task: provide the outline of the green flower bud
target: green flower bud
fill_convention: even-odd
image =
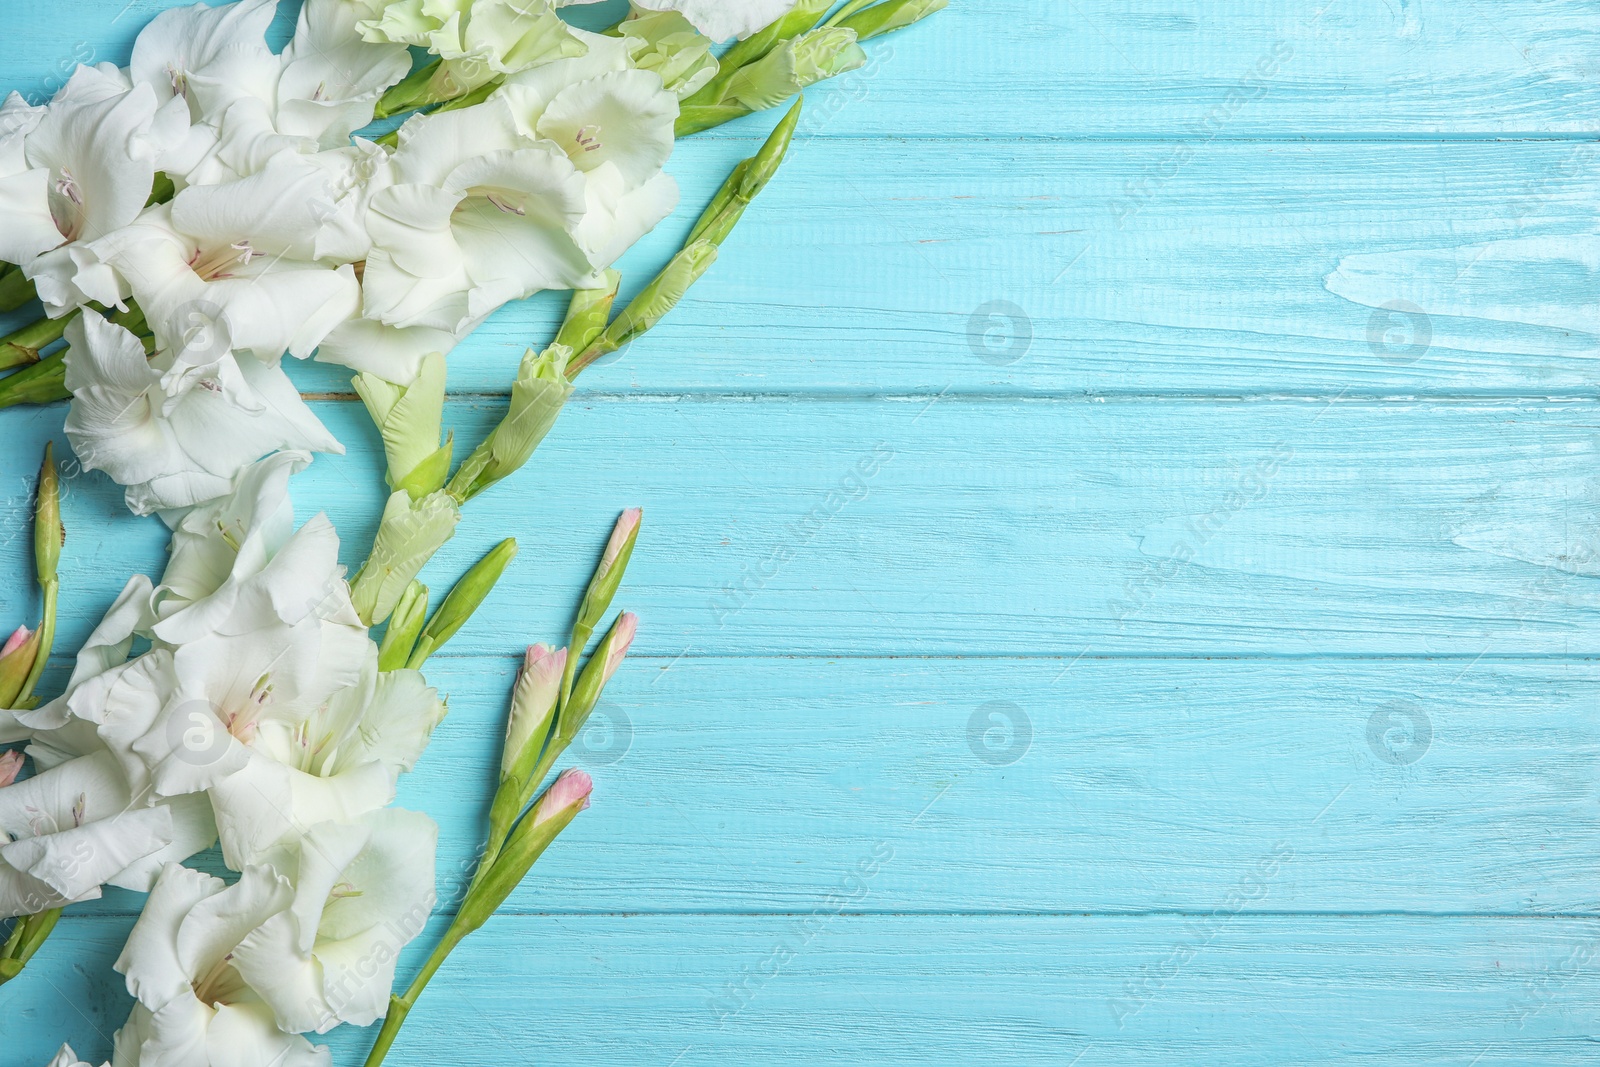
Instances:
[[[429,597],[429,589],[419,581],[413,581],[402,595],[390,618],[379,652],[379,671],[386,672],[403,669],[410,660],[419,635],[426,620]]]
[[[436,353],[425,356],[415,382],[402,387],[370,373],[359,374],[352,382],[382,436],[388,463],[387,481],[391,489],[406,491],[416,501],[442,488],[449,474],[452,447],[449,441],[440,447],[446,380],[446,363],[444,355]]]
[[[573,390],[566,370],[572,352],[564,345],[553,345],[537,357],[531,350],[525,355],[512,388],[509,410],[487,439],[465,461],[449,484],[448,492],[457,500],[464,503],[519,469],[527,460],[552,427]]]
[[[802,99],[797,101],[771,134],[758,154],[741,162],[730,175],[690,233],[688,243],[703,239],[720,246],[741,218],[746,208],[774,176],[785,157],[801,115],[803,104]]]
[[[722,102],[739,104],[753,111],[774,107],[815,83],[864,66],[868,60],[866,54],[859,46],[855,30],[841,26],[818,29],[789,40],[758,61],[741,68],[728,82]]]
[[[352,601],[362,621],[370,627],[388,618],[424,565],[452,535],[461,517],[458,502],[448,493],[438,492],[415,502],[403,490],[392,495],[387,502],[371,554],[351,584]]]
[[[457,582],[421,633],[408,665],[411,669],[419,670],[431,654],[448,642],[472,616],[489,595],[518,551],[515,539],[507,539],[500,543],[476,564]]]
[[[629,508],[624,511],[615,526],[598,566],[593,574],[578,613],[578,623],[592,631],[606,614],[623,578],[639,534],[642,520],[642,508]]]
[[[43,584],[56,581],[57,569],[66,535],[61,516],[59,477],[53,455],[53,442],[46,445],[37,488],[34,531],[35,562],[39,581]]]
[[[475,883],[460,911],[454,925],[466,931],[476,930],[486,922],[521,882],[538,858],[581,811],[588,807],[592,786],[589,776],[581,771],[569,770],[562,773],[528,813],[519,822],[493,860],[487,874]]]
[[[627,39],[636,67],[657,73],[667,89],[683,99],[692,95],[712,80],[720,70],[719,62],[712,52],[712,41],[698,32],[681,13],[674,11],[654,12],[635,10],[632,16],[617,26],[614,33]]]
[[[555,340],[555,344],[564,346],[575,352],[582,352],[602,333],[609,321],[611,311],[620,287],[621,273],[615,270],[603,271],[604,285],[598,288],[574,291],[565,320]]]
[[[559,751],[574,740],[599,700],[605,686],[614,675],[630,647],[637,633],[638,617],[630,613],[623,613],[604,638],[585,666],[560,714],[555,741],[551,745]],[[574,658],[569,656],[569,668]]]
[[[573,363],[573,378],[595,360],[624,346],[652,328],[677,305],[692,285],[707,271],[717,258],[717,248],[712,242],[701,240],[684,247],[588,348]]]
[[[863,41],[907,27],[948,6],[948,0],[888,0],[839,21],[839,25],[856,31],[859,40]]]

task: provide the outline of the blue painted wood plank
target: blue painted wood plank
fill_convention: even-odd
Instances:
[[[962,143],[817,141],[796,146],[781,175],[746,216],[712,271],[657,331],[582,381],[585,392],[850,395],[933,393],[992,396],[1313,395],[1594,396],[1600,385],[1600,282],[1586,263],[1600,225],[1600,147],[1593,143],[1215,144],[1134,201],[1124,189],[1169,159],[1170,148],[1145,144],[1012,144],[976,152]],[[451,384],[456,391],[504,393],[524,348],[548,343],[562,307],[556,293],[501,310],[451,356]],[[684,207],[623,262],[631,286],[641,285],[678,246],[694,213],[749,145],[690,141],[671,164],[684,186]],[[308,391],[349,391],[348,372],[306,364],[296,374]],[[1429,315],[1382,310],[1387,303],[1422,300]],[[1442,270],[1453,288],[1430,297],[1420,289]],[[1488,249],[1524,247],[1519,260],[1501,264]]]
[[[1317,921],[1238,915],[1225,908],[1204,917],[839,916],[832,906],[789,916],[536,916],[497,918],[462,946],[420,1001],[390,1062],[424,1064],[613,1064],[619,1067],[852,1064],[910,1065],[983,1063],[1019,1067],[1156,1067],[1178,1063],[1219,1067],[1281,1067],[1285,1064],[1359,1064],[1363,1067],[1583,1065],[1593,1063],[1593,1005],[1600,986],[1592,961],[1600,946],[1600,921],[1331,916]],[[20,1063],[43,1063],[63,1035],[87,1056],[103,1054],[129,1000],[107,989],[107,967],[123,934],[123,919],[72,925],[54,940],[34,982],[15,992],[4,1027]],[[1253,895],[1295,866],[1294,854],[1268,838],[1250,864],[1235,872],[1239,895]],[[339,1067],[361,1063],[371,1036],[346,1027],[329,1036]],[[885,845],[885,860],[853,855],[852,868],[891,870],[898,856]],[[873,894],[876,873],[850,892]]]
[[[644,504],[650,522],[626,601],[648,620],[636,649],[647,655],[1030,655],[1068,661],[1079,655],[1594,655],[1600,511],[1593,475],[1599,450],[1592,403],[1394,403],[998,402],[926,397],[905,402],[592,398],[569,408],[533,468],[478,500],[433,572],[438,591],[503,536],[520,537],[526,553],[501,586],[516,623],[544,628],[568,616],[618,507]],[[123,516],[116,488],[96,473],[69,481],[63,648],[79,641],[132,572],[160,568],[165,529]],[[346,537],[346,561],[358,565],[381,506],[374,434],[358,404],[329,402],[315,408],[352,453],[318,462],[295,482],[302,516],[324,507]],[[16,530],[43,442],[60,431],[60,409],[0,412],[15,448],[0,456],[0,480],[11,500],[5,528]],[[452,402],[446,416],[461,443],[479,440],[502,410],[492,399]],[[449,646],[455,653],[500,655],[522,635],[477,627]],[[13,547],[0,574],[7,617],[20,615],[26,556]]]
[[[597,780],[594,802],[505,907],[516,913],[804,912],[827,898],[843,869],[880,839],[894,842],[897,858],[853,909],[873,913],[1092,913],[1203,912],[1219,905],[1268,839],[1292,841],[1298,859],[1252,909],[1284,913],[1599,914],[1592,883],[1600,830],[1591,817],[1600,725],[1590,712],[1600,664],[1376,661],[1135,661],[1086,658],[1063,675],[1060,664],[1008,659],[644,659],[628,663],[565,763],[586,768]],[[466,879],[482,829],[516,658],[436,660],[428,672],[453,707],[423,762],[402,782],[399,804],[428,812],[442,824],[439,872],[444,909]],[[75,914],[136,913],[143,897],[119,892]]]
[[[877,61],[841,86],[817,92],[821,117],[813,129],[831,136],[966,137],[1158,137],[1202,143],[1218,137],[1587,135],[1596,132],[1600,95],[1594,76],[1594,44],[1600,20],[1592,5],[1566,0],[1502,0],[1443,4],[1409,0],[1334,0],[1278,5],[1251,0],[1169,0],[1133,6],[1118,0],[1039,3],[1035,0],[958,0],[935,21],[874,45]],[[3,51],[8,86],[39,94],[58,85],[74,59],[124,63],[137,30],[156,13],[182,0],[62,0],[16,5]]]

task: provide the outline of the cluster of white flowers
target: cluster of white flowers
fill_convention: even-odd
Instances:
[[[562,0],[305,0],[292,41],[278,54],[265,41],[277,0],[166,10],[140,32],[128,66],[80,66],[50,104],[34,108],[13,92],[0,109],[0,259],[20,266],[52,317],[78,316],[68,328],[69,437],[82,462],[126,486],[129,506],[139,514],[193,507],[223,493],[245,465],[279,448],[336,453],[341,446],[308,409],[279,366],[284,355],[319,358],[406,384],[428,354],[446,353],[499,306],[542,290],[591,288],[614,261],[677,206],[677,186],[662,170],[672,150],[680,103],[717,72],[707,41],[688,20],[719,37],[750,32],[793,7],[796,0],[648,0],[611,36],[577,30],[555,14]],[[413,44],[441,56],[435,75],[462,89],[494,84],[481,102],[411,118],[389,145],[352,136],[371,122],[382,95],[408,75]],[[101,317],[122,308],[123,325]]]
[[[575,29],[556,10],[597,0],[305,0],[292,40],[276,53],[265,38],[278,0],[168,9],[139,33],[128,66],[80,67],[47,106],[10,94],[0,111],[0,277],[28,280],[69,346],[55,373],[73,398],[65,429],[82,467],[111,476],[136,514],[159,513],[172,529],[171,557],[159,584],[136,575],[82,649],[64,695],[37,708],[30,697],[53,635],[58,506],[36,541],[47,622],[0,647],[0,714],[0,746],[26,742],[37,773],[20,781],[21,755],[0,753],[0,917],[39,916],[115,886],[150,894],[116,967],[137,1003],[114,1043],[116,1067],[326,1066],[329,1052],[303,1036],[384,1017],[400,949],[420,933],[435,903],[435,823],[389,805],[446,710],[416,667],[470,615],[517,549],[508,539],[466,576],[423,629],[428,597],[415,575],[459,521],[461,504],[525,463],[572,390],[569,373],[651,327],[715,259],[716,248],[783,160],[799,109],[724,184],[683,250],[613,323],[617,259],[677,207],[678,186],[664,171],[677,137],[783,102],[813,83],[866,62],[857,41],[916,21],[945,0],[851,0],[823,25],[834,0],[635,0],[629,18],[602,34]],[[467,894],[468,925],[482,923],[587,800],[591,782],[573,769],[536,794],[634,640],[636,619],[623,613],[581,672],[577,663],[619,584],[641,517],[625,511],[582,605],[568,656],[536,646],[519,683],[482,877]],[[316,454],[342,451],[280,366],[285,355],[346,365],[383,436],[393,492],[368,563],[351,585],[338,561],[339,539],[324,515],[295,528],[287,484]],[[451,439],[441,446],[446,354],[499,307],[548,289],[577,291],[560,338],[519,370],[506,418],[450,479]],[[231,881],[183,865],[218,842]],[[427,108],[381,138],[357,136],[378,117]],[[367,625],[392,617],[381,652]],[[412,47],[437,57],[413,72]],[[64,1045],[52,1067],[80,1065]],[[744,38],[719,60],[712,44]]]
[[[426,815],[390,808],[398,777],[417,760],[446,709],[416,670],[378,671],[378,650],[351,605],[332,526],[320,515],[294,530],[287,481],[311,456],[286,450],[245,468],[226,495],[183,516],[174,530],[170,563],[159,584],[135,576],[83,649],[65,694],[38,709],[0,713],[0,740],[27,740],[38,774],[15,782],[17,760],[8,762],[0,809],[0,916],[24,915],[96,897],[105,883],[152,894],[117,964],[138,1004],[116,1041],[116,1064],[326,1063],[326,1054],[300,1035],[348,1022],[366,1026],[384,1014],[399,949],[420,933],[434,903],[436,826]],[[241,875],[233,885],[180,864],[219,840],[225,864]]]

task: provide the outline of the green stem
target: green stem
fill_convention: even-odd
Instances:
[[[439,968],[458,945],[472,931],[464,925],[459,914],[408,989],[404,996],[391,996],[389,1008],[378,1037],[365,1063],[365,1067],[376,1067],[381,1064],[397,1037],[410,1011]]]
[[[30,707],[33,691],[42,675],[53,646],[57,622],[57,607],[59,587],[59,579],[52,577],[43,581],[43,614],[40,630],[41,635],[37,654],[29,674],[19,694],[17,707]]]
[[[23,327],[0,339],[0,370],[39,362],[40,350],[61,339],[70,317],[64,316],[58,319],[45,318]]]
[[[821,25],[828,27],[834,26],[867,7],[871,6],[877,0],[851,0],[845,4]]]
[[[36,297],[36,288],[33,281],[25,277],[19,267],[9,266],[0,277],[0,312],[7,312],[15,310]]]
[[[65,387],[64,353],[56,353],[31,366],[0,379],[0,409],[23,404],[45,404],[70,398],[70,394]]]

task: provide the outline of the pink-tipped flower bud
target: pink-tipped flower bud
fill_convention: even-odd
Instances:
[[[0,788],[11,785],[16,779],[21,770],[24,760],[23,752],[19,750],[12,750],[0,755]]]
[[[522,758],[528,746],[542,744],[553,717],[566,664],[567,649],[551,650],[547,645],[537,644],[528,649],[523,667],[515,688],[508,724],[501,774],[510,774]]]
[[[602,676],[602,686],[610,681],[626,655],[637,633],[638,617],[632,613],[623,613],[619,618],[614,628]]]
[[[537,803],[532,814],[534,827],[571,809],[575,813],[589,808],[589,800],[593,787],[592,779],[585,771],[574,768],[562,772]]]
[[[636,533],[642,518],[642,508],[635,507],[623,510],[605,549],[599,569],[601,575],[607,573],[621,555],[624,549]]]
[[[10,655],[27,642],[33,634],[25,625],[17,629],[6,641],[0,649],[0,659]]]

